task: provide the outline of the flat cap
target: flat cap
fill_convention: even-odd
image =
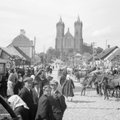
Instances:
[[[58,85],[58,82],[56,80],[52,80],[51,82],[50,80],[50,84]]]
[[[44,87],[43,85],[43,90],[50,89],[51,89],[50,85],[45,85]]]
[[[33,78],[29,77],[27,77],[22,81],[26,82],[33,81]]]

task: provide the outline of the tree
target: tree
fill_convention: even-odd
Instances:
[[[97,47],[96,50],[97,54],[101,53],[103,50],[101,47]]]
[[[46,54],[43,52],[39,53],[38,55],[40,58],[40,60],[42,64],[46,62],[46,58],[45,60],[46,56]]]

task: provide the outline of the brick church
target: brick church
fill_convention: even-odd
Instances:
[[[72,49],[74,52],[82,54],[86,52],[91,53],[92,53],[92,49],[91,46],[84,43],[83,44],[82,29],[83,25],[82,20],[81,22],[79,16],[76,22],[75,20],[74,27],[74,37],[70,32],[68,27],[68,31],[65,33],[64,34],[65,26],[65,25],[63,21],[62,22],[62,18],[61,17],[59,21],[56,25],[56,35],[55,46],[56,50],[60,51],[61,52],[67,52]]]

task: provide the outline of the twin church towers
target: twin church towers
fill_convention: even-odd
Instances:
[[[59,21],[56,25],[56,37],[55,46],[56,50],[60,51],[61,52],[69,52],[67,51],[73,50],[74,52],[78,52],[82,54],[83,52],[83,45],[82,30],[83,25],[82,22],[80,20],[79,16],[76,22],[75,20],[74,27],[74,35],[73,37],[69,30],[69,27],[68,30],[65,34],[64,32],[65,28],[65,25],[63,21],[62,22],[62,18],[61,17]]]

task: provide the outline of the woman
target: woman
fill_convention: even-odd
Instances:
[[[29,114],[29,109],[25,102],[17,95],[12,95],[8,100],[8,101],[14,112],[15,112],[18,117],[19,114],[22,118],[22,120],[29,120],[29,116],[28,112]]]
[[[14,88],[15,82],[14,69],[12,69],[9,71],[9,75],[7,85],[7,95],[8,97],[14,94],[14,90],[13,92]]]
[[[70,71],[68,71],[68,73],[66,77],[66,81],[63,83],[62,90],[62,94],[65,95],[66,99],[67,97],[67,101],[69,101],[68,97],[70,97],[72,102],[72,98],[74,96],[73,89],[75,88],[74,83],[70,75]]]
[[[15,85],[14,88],[14,94],[19,94],[20,91],[23,87],[23,83],[24,85],[23,80],[21,73],[19,73],[18,76],[18,80]]]

